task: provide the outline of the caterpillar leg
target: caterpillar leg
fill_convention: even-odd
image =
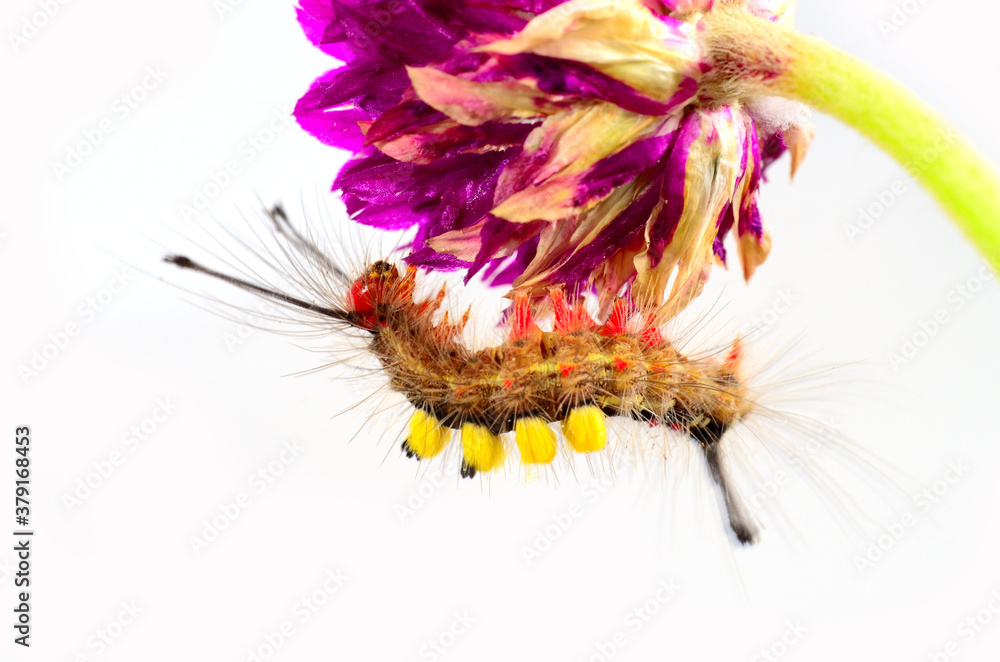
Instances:
[[[546,464],[552,462],[556,454],[557,448],[557,440],[554,432],[545,420],[535,417],[519,418],[515,424],[515,440],[520,451],[522,463],[527,464]]]
[[[463,423],[461,431],[461,437],[463,452],[462,476],[471,478],[477,472],[488,472],[494,470],[502,464],[505,458],[505,449],[501,438],[485,427],[472,423]]]
[[[591,405],[571,409],[562,424],[562,430],[567,441],[573,450],[580,453],[599,451],[605,447],[607,440],[607,430],[604,413],[598,407]]]

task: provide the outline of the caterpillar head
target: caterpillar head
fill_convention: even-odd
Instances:
[[[347,299],[348,312],[353,315],[358,326],[366,329],[373,330],[383,326],[387,317],[392,311],[411,305],[415,283],[416,267],[407,266],[405,277],[401,274],[396,266],[384,260],[379,260],[368,267],[362,275],[354,281],[348,292]]]

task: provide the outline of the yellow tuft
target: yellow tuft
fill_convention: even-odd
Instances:
[[[523,464],[544,464],[549,463],[554,459],[557,448],[557,442],[555,434],[546,421],[537,417],[519,418],[515,423],[515,436]]]
[[[431,458],[439,454],[447,444],[450,438],[451,430],[440,425],[439,421],[433,416],[421,409],[417,409],[410,420],[407,445],[420,459]]]
[[[484,427],[471,423],[464,423],[461,430],[464,459],[467,464],[479,472],[489,472],[501,465],[504,459],[504,446],[501,438]]]
[[[607,429],[603,412],[596,406],[591,405],[571,409],[562,424],[563,433],[573,450],[577,452],[589,452],[602,450],[606,446],[607,436]]]

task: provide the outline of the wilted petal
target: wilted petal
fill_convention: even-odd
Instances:
[[[745,107],[757,128],[757,132],[762,136],[764,160],[764,167],[787,151],[791,153],[791,171],[793,176],[804,158],[814,134],[810,110],[803,104],[785,99],[773,97],[763,97],[755,100]]]
[[[794,125],[785,130],[784,135],[787,147],[791,155],[791,174],[793,178],[803,160],[814,137],[814,129],[810,123],[809,125]]]
[[[590,200],[579,200],[578,191],[585,176],[597,162],[647,136],[663,122],[660,118],[635,114],[607,103],[591,103],[549,117],[527,137],[524,150],[501,175],[497,191],[497,206],[491,211],[494,215],[513,222],[530,222],[536,220],[556,221],[570,217],[582,210],[578,203],[589,204]]]
[[[663,4],[668,8],[676,13],[683,14],[694,12],[702,12],[709,11],[713,5],[713,0],[664,0]]]
[[[490,121],[533,118],[549,114],[558,110],[557,104],[528,80],[509,80],[482,83],[447,74],[432,67],[406,68],[415,92],[428,105],[440,111],[459,123],[474,126]]]
[[[795,0],[752,0],[745,5],[753,13],[759,16],[773,20],[781,24],[791,25],[794,19]]]
[[[657,17],[639,0],[571,0],[553,11],[537,16],[515,37],[479,46],[478,51],[510,55],[529,53],[586,64],[609,76],[626,84],[650,98],[663,102],[669,102],[686,78],[697,78],[702,72],[696,26],[667,17]]]
[[[682,128],[678,149],[686,148],[687,152],[683,167],[672,171],[666,183],[664,193],[666,204],[659,214],[650,220],[646,230],[647,250],[635,258],[638,275],[632,293],[637,300],[654,304],[662,303],[664,292],[674,274],[673,284],[669,298],[680,309],[699,293],[713,259],[712,247],[722,218],[739,194],[745,167],[746,128],[742,116],[732,109],[726,107],[712,111],[695,111]]]
[[[436,252],[451,255],[467,263],[471,263],[479,253],[482,245],[483,233],[487,219],[484,218],[470,227],[444,233],[429,240],[428,245]]]
[[[659,188],[655,186],[647,187],[644,192],[641,184],[634,180],[615,189],[591,210],[583,214],[577,220],[573,233],[563,245],[550,245],[549,254],[537,254],[514,284],[516,287],[529,292],[542,292],[554,283],[564,283],[576,287],[582,287],[592,281],[601,292],[616,293],[635,276],[635,267],[632,260],[636,253],[645,247],[644,228],[649,217],[661,206]]]
[[[771,249],[771,238],[769,232],[761,227],[760,235],[754,232],[748,232],[741,234],[738,240],[738,250],[745,279],[749,280],[759,265],[765,261]],[[754,206],[754,211],[757,215],[755,222],[759,223],[759,214]]]

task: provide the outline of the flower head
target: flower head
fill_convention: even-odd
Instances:
[[[386,229],[418,227],[408,262],[433,269],[467,268],[469,276],[481,272],[493,283],[535,295],[555,286],[596,287],[606,304],[630,284],[634,298],[678,310],[700,292],[714,262],[727,263],[726,237],[732,233],[746,278],[766,258],[770,245],[756,202],[765,167],[790,149],[795,169],[811,137],[807,114],[798,105],[767,98],[745,99],[730,95],[717,77],[702,41],[705,12],[739,10],[776,22],[791,21],[791,0],[480,0],[465,2],[453,0],[303,0],[298,14],[308,36],[323,50],[346,63],[317,80],[295,109],[300,125],[325,142],[357,153],[334,181],[355,221]]]

